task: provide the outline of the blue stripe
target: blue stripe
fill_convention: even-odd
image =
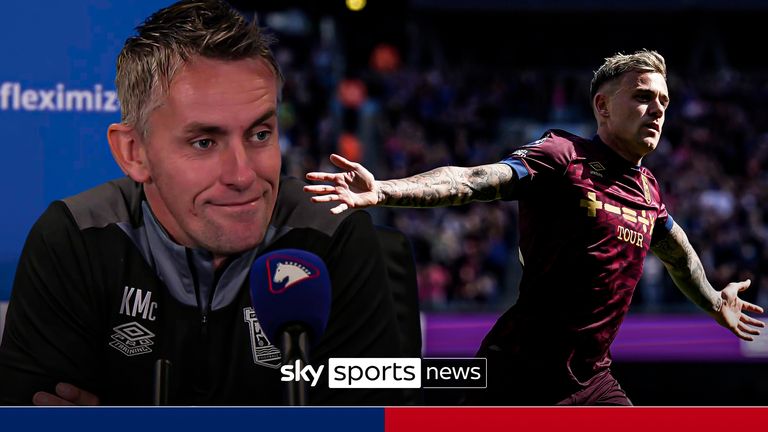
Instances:
[[[517,176],[518,180],[524,178],[530,174],[527,168],[519,159],[513,158],[508,158],[499,162],[507,165],[511,167]]]
[[[0,429],[7,430],[17,429],[27,431],[77,430],[81,432],[119,432],[156,431],[212,432],[224,430],[229,431],[264,431],[277,432],[300,431],[327,431],[331,432],[384,431],[384,408],[378,408],[163,408],[87,408],[81,407],[47,408],[30,407],[26,408],[0,408]]]
[[[667,231],[671,231],[672,228],[675,222],[674,221],[673,217],[670,215],[668,215],[668,217],[666,221],[664,226]]]

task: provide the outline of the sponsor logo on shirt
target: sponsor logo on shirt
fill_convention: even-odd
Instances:
[[[131,322],[112,328],[116,332],[110,337],[114,340],[108,344],[128,357],[149,353],[153,351],[151,347],[154,343],[152,338],[156,335],[137,322]]]
[[[281,353],[279,349],[272,345],[263,331],[256,316],[254,309],[251,306],[243,309],[244,320],[249,330],[250,341],[253,360],[255,364],[273,368],[279,367],[282,361]]]
[[[627,242],[641,248],[644,243],[644,234],[652,232],[654,223],[654,217],[648,214],[646,210],[639,211],[626,207],[614,205],[610,203],[598,200],[595,192],[588,192],[586,199],[580,199],[580,207],[586,208],[588,217],[595,217],[601,211],[613,214],[619,216],[627,222],[634,224],[633,228],[637,228],[638,223],[642,229],[642,233],[633,229],[618,225],[616,231],[617,239]]]

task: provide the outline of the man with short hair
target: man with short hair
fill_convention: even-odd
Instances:
[[[127,176],[50,205],[31,230],[16,273],[0,355],[0,403],[141,405],[153,402],[153,367],[157,358],[171,361],[168,403],[176,405],[278,405],[284,403],[280,370],[280,353],[265,336],[251,305],[247,276],[254,258],[274,250],[292,248],[315,253],[326,263],[333,289],[327,329],[311,352],[310,365],[326,364],[329,357],[400,357],[398,329],[382,254],[370,217],[361,211],[342,219],[317,212],[297,179],[280,179],[281,158],[277,116],[282,76],[270,49],[271,39],[221,0],[181,1],[152,15],[126,43],[118,59],[116,82],[122,109],[122,123],[110,125],[107,137],[115,160]],[[310,404],[377,405],[401,403],[398,390],[330,390],[324,377],[309,393]]]
[[[607,59],[595,74],[591,87],[592,107],[597,123],[597,134],[589,140],[561,130],[550,130],[539,140],[523,146],[498,163],[467,168],[444,167],[403,179],[378,181],[364,167],[333,154],[331,160],[343,173],[307,173],[308,180],[329,182],[333,185],[308,185],[305,190],[315,193],[314,202],[337,202],[332,212],[338,214],[347,209],[375,206],[431,207],[501,199],[518,201],[520,213],[520,257],[523,267],[519,299],[497,322],[482,343],[478,356],[488,358],[488,391],[470,394],[470,404],[548,405],[553,404],[630,405],[630,401],[611,374],[609,348],[626,313],[641,274],[646,253],[650,250],[663,262],[676,284],[693,302],[742,339],[750,340],[764,324],[744,312],[764,312],[762,308],[739,299],[737,294],[750,286],[750,280],[732,283],[717,292],[707,280],[701,262],[681,228],[666,211],[656,179],[640,161],[658,145],[669,101],[664,58],[655,51],[642,50],[630,55],[619,54]]]

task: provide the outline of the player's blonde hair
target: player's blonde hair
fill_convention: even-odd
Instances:
[[[660,74],[666,79],[667,73],[665,59],[658,52],[651,50],[644,49],[628,55],[620,53],[610,57],[606,58],[604,63],[594,74],[590,87],[590,96],[593,101],[596,94],[603,85],[616,79],[628,72],[655,72]]]

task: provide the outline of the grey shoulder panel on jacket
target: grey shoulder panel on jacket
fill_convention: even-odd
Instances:
[[[281,177],[279,196],[273,213],[272,224],[277,227],[306,228],[313,228],[331,236],[351,212],[345,212],[339,215],[331,214],[330,209],[338,204],[328,203],[313,203],[310,199],[312,194],[303,191],[304,182],[294,177]]]
[[[96,227],[97,228],[104,227],[110,224],[122,222],[136,225],[140,219],[141,185],[133,181],[129,177],[125,177],[104,183],[96,187],[62,200],[68,208],[80,230]]]

